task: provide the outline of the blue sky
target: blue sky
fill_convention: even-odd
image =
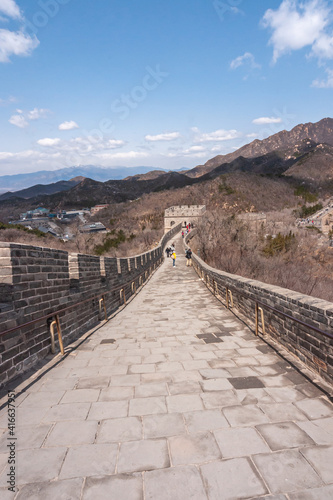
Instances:
[[[192,168],[219,154],[225,154],[257,138],[261,139],[284,129],[289,130],[298,123],[313,122],[332,115],[333,71],[333,8],[331,0],[267,0],[263,2],[244,0],[171,0],[167,2],[126,0],[0,0],[0,175],[91,164],[108,167],[143,165],[168,169]]]

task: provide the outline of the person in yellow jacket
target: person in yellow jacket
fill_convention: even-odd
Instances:
[[[175,267],[176,258],[176,254],[175,250],[174,250],[171,256],[173,260],[173,267]]]

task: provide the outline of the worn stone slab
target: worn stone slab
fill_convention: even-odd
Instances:
[[[110,377],[104,376],[97,376],[99,377],[80,378],[77,385],[77,389],[102,389],[108,387],[108,386],[110,382]]]
[[[19,469],[16,478],[16,484],[21,485],[31,483],[50,481],[55,479],[58,476],[67,450],[63,447],[54,449],[39,449],[18,451],[17,456],[17,462],[19,465]],[[6,475],[7,469],[5,469],[0,478],[0,486],[7,486],[7,477]]]
[[[298,451],[294,450],[286,450],[270,454],[262,454],[253,456],[253,460],[269,488],[271,492],[275,494],[280,493],[285,493],[319,487],[323,484],[320,478],[314,470]]]
[[[62,391],[52,391],[43,392],[41,391],[36,393],[31,393],[20,403],[19,408],[35,407],[38,408],[49,407],[59,403],[59,402],[66,392]]]
[[[174,395],[166,397],[167,406],[168,408],[168,412],[172,412],[181,413],[189,411],[202,410],[204,407],[201,399],[199,395],[180,394],[178,395]]]
[[[143,384],[135,388],[135,397],[138,398],[142,398],[156,396],[165,396],[169,394],[168,392],[166,383],[152,383],[150,384]]]
[[[146,439],[159,438],[179,435],[187,433],[182,415],[177,413],[169,413],[167,414],[145,416],[143,417],[144,437]]]
[[[105,443],[122,442],[134,440],[138,440],[142,439],[142,423],[140,417],[128,417],[124,418],[116,418],[109,420],[104,420],[101,425],[97,438],[97,443]]]
[[[315,447],[307,447],[306,449],[302,449],[301,452],[303,455],[314,468],[325,483],[333,483],[333,446],[317,446]]]
[[[100,392],[99,401],[105,402],[109,401],[122,400],[128,400],[133,398],[134,396],[134,387],[109,387],[106,389],[102,389]]]
[[[237,458],[233,459],[214,462],[207,464],[201,466],[201,471],[205,486],[208,492],[209,500],[217,500],[244,499],[268,493],[267,489],[251,462],[246,458]]]
[[[118,473],[141,471],[145,471],[150,470],[169,467],[170,463],[167,442],[164,440],[145,440],[122,443],[120,447],[117,469]]]
[[[231,426],[253,426],[257,425],[261,423],[269,422],[268,418],[261,409],[254,405],[248,405],[244,406],[238,405],[240,406],[230,406],[222,409],[224,414]]]
[[[304,399],[306,400],[296,402],[295,405],[302,411],[311,419],[317,419],[325,417],[332,416],[333,409],[333,405],[327,401],[321,398],[316,399]]]
[[[173,465],[185,465],[197,463],[198,464],[222,458],[214,436],[209,432],[208,432],[185,436],[187,435],[172,437],[168,439],[171,457]]]
[[[282,423],[277,423],[257,425],[257,429],[266,441],[271,449],[274,451],[290,448],[295,448],[314,444],[314,442],[307,433],[302,430],[298,425],[293,422],[284,422]]]
[[[92,445],[87,445],[70,448],[67,454],[60,473],[60,478],[65,479],[79,477],[86,477],[100,475],[114,474],[118,452],[118,444],[90,444]]]
[[[214,391],[218,391],[229,390],[233,388],[233,387],[229,380],[225,378],[217,378],[219,379],[215,379],[205,380],[201,382],[202,387],[205,392]]]
[[[46,437],[52,426],[49,424],[42,424],[38,426],[31,426],[19,427],[16,432],[17,434],[17,441],[15,445],[16,450],[33,449],[41,447]],[[7,432],[0,438],[0,453],[4,453],[8,452],[9,437]]]
[[[168,383],[168,388],[171,395],[185,394],[189,393],[190,394],[196,393],[202,391],[200,383],[197,381],[183,381],[185,382]]]
[[[69,445],[90,444],[94,442],[98,424],[94,421],[67,421],[65,422],[57,422],[48,437],[45,444],[46,447],[55,447]]]
[[[273,422],[296,421],[306,421],[308,420],[305,414],[299,410],[296,406],[291,403],[277,403],[273,404],[259,404],[259,406],[269,418]]]
[[[118,401],[100,402],[92,403],[87,419],[90,420],[103,420],[113,418],[127,417],[128,413],[128,400],[116,400]]]
[[[119,474],[115,476],[89,477],[87,478],[84,486],[82,500],[121,500],[125,499],[136,500],[143,500],[143,483],[141,474]]]
[[[220,410],[215,409],[213,410],[205,410],[201,411],[189,412],[183,414],[186,424],[189,433],[194,434],[207,431],[221,428],[225,427],[229,427],[228,422],[222,414]]]
[[[74,389],[65,393],[60,402],[66,404],[79,403],[95,402],[99,399],[100,392],[98,389]]]
[[[266,453],[270,451],[269,447],[256,430],[252,428],[230,428],[226,429],[214,430],[214,435],[222,454],[222,458],[230,458],[243,457],[260,453]]]
[[[20,490],[15,500],[35,500],[39,499],[48,500],[56,499],[73,500],[80,500],[83,482],[83,478],[74,478],[76,479],[60,480],[52,482],[34,483],[23,486]],[[1,496],[3,500],[6,498]],[[11,494],[11,499],[14,497]]]
[[[138,416],[149,415],[153,414],[166,413],[167,409],[165,399],[165,397],[149,397],[145,398],[138,398],[130,400],[129,405],[129,416]]]
[[[320,488],[316,488],[309,490],[305,490],[298,492],[289,494],[289,499],[292,500],[332,500],[333,496],[333,485],[328,485],[330,486],[324,486]]]
[[[75,403],[71,404],[62,404],[54,406],[48,410],[45,414],[42,419],[45,422],[55,422],[65,420],[86,420],[90,407],[90,403]]]
[[[316,444],[321,445],[333,445],[333,433],[328,433],[325,429],[320,427],[315,424],[316,421],[301,421],[303,422],[298,421],[297,424],[303,431],[307,433]]]
[[[234,392],[230,390],[225,390],[227,391],[222,391],[208,392],[201,394],[202,400],[206,409],[222,408],[239,404],[239,401],[237,397]]]
[[[183,500],[187,499],[196,500],[208,500],[205,492],[200,474],[196,467],[192,466],[188,466],[184,467],[176,467],[146,472],[144,481],[145,483],[145,500]]]

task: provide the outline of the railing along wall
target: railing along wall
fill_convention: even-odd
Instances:
[[[135,294],[162,262],[167,241],[182,227],[177,225],[162,237],[157,247],[145,253],[132,257],[121,259],[79,254],[69,254],[65,251],[27,245],[0,242],[0,386],[31,368],[51,351],[55,352],[59,347],[63,353],[63,348],[97,325],[125,304]]]
[[[333,383],[333,303],[276,286],[224,272],[213,268],[208,265],[193,252],[192,259],[195,270],[211,292],[229,309],[242,317],[249,326],[253,327],[257,335],[270,336],[281,344],[317,373],[329,383]],[[195,229],[185,239],[185,246],[195,235]]]

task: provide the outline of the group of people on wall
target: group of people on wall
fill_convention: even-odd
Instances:
[[[167,257],[171,257],[173,262],[173,267],[177,266],[176,265],[176,259],[177,257],[175,249],[175,243],[173,243],[168,247],[167,247],[165,251],[167,255]],[[190,248],[191,247],[188,247],[185,253],[186,261],[186,265],[187,267],[192,266],[192,252]]]

